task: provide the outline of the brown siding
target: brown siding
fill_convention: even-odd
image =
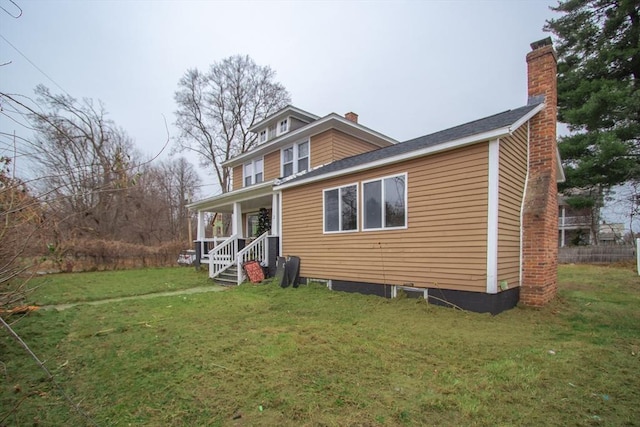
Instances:
[[[237,190],[242,188],[243,186],[243,164],[233,167],[233,190]]]
[[[312,168],[354,155],[378,149],[380,147],[333,129],[311,137],[311,166]]]
[[[264,156],[264,180],[267,181],[280,177],[280,151],[278,150],[268,154]]]
[[[312,168],[329,163],[333,160],[333,138],[334,130],[328,130],[312,137],[310,143],[311,157],[310,159]]]
[[[498,229],[498,282],[506,281],[510,288],[520,285],[520,253],[521,231],[521,208],[527,168],[527,125],[525,124],[516,131],[512,136],[500,140],[499,159],[499,164]]]
[[[283,213],[282,250],[284,255],[296,255],[301,257],[301,276],[305,277],[388,284],[410,284],[417,287],[440,287],[450,289],[486,291],[486,259],[488,192],[488,144],[482,143],[448,152],[421,158],[283,191]],[[404,230],[323,234],[322,189],[354,183],[402,172],[407,172],[408,188],[408,228]],[[359,216],[363,214],[359,202]],[[359,197],[363,197],[359,185]]]

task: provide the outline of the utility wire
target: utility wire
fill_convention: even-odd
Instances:
[[[25,59],[35,68],[42,74],[47,78],[64,93],[71,98],[73,98],[68,92],[39,67],[23,53],[0,33],[0,37]]]

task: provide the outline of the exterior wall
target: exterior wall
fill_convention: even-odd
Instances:
[[[488,181],[488,143],[480,143],[475,145],[333,179],[283,190],[282,254],[301,256],[301,277],[401,285],[486,292]],[[359,198],[363,197],[361,181],[407,172],[408,192],[408,228],[402,230],[370,231],[330,234],[323,234],[323,189],[359,182]],[[359,205],[360,229],[362,222],[362,201]]]
[[[267,181],[281,177],[280,176],[280,161],[281,159],[280,150],[278,150],[273,152],[269,153],[264,156],[264,165],[263,163],[264,171],[264,180]]]
[[[527,165],[527,154],[528,128],[526,124],[520,127],[512,136],[500,140],[499,159],[498,236],[498,283],[505,280],[509,288],[520,286],[521,214],[523,193],[526,181]]]
[[[523,219],[523,281],[521,291],[521,300],[525,305],[540,306],[550,301],[557,293],[558,214],[557,201],[557,153],[556,128],[557,106],[557,69],[555,53],[549,38],[532,45],[533,50],[527,55],[529,96],[543,95],[545,99],[545,108],[530,120],[529,159],[529,173]]]
[[[311,137],[311,168],[330,163],[333,161],[374,150],[380,148],[377,146],[336,130],[332,129]]]
[[[244,165],[242,164],[234,167],[233,168],[232,174],[233,178],[233,185],[232,190],[237,190],[242,188],[244,183],[243,180],[243,171]]]
[[[307,123],[293,117],[289,117],[290,124],[289,127],[289,132],[293,131],[306,125],[307,125]]]

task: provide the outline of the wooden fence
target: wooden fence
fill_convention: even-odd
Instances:
[[[558,255],[558,262],[566,264],[569,263],[611,263],[633,261],[636,259],[636,248],[632,245],[604,245],[600,246],[570,246],[559,248]]]

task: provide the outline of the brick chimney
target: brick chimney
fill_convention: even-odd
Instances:
[[[346,119],[355,123],[358,123],[358,116],[356,113],[352,112],[349,112],[344,115]]]
[[[529,151],[529,171],[523,217],[523,267],[520,300],[523,304],[531,306],[541,306],[553,299],[557,291],[558,216],[557,193],[557,160],[556,153],[557,147],[556,134],[557,112],[557,59],[550,37],[531,44],[532,51],[528,53],[526,58],[528,69],[528,93],[530,101],[540,97],[544,98],[544,109],[530,120]]]

